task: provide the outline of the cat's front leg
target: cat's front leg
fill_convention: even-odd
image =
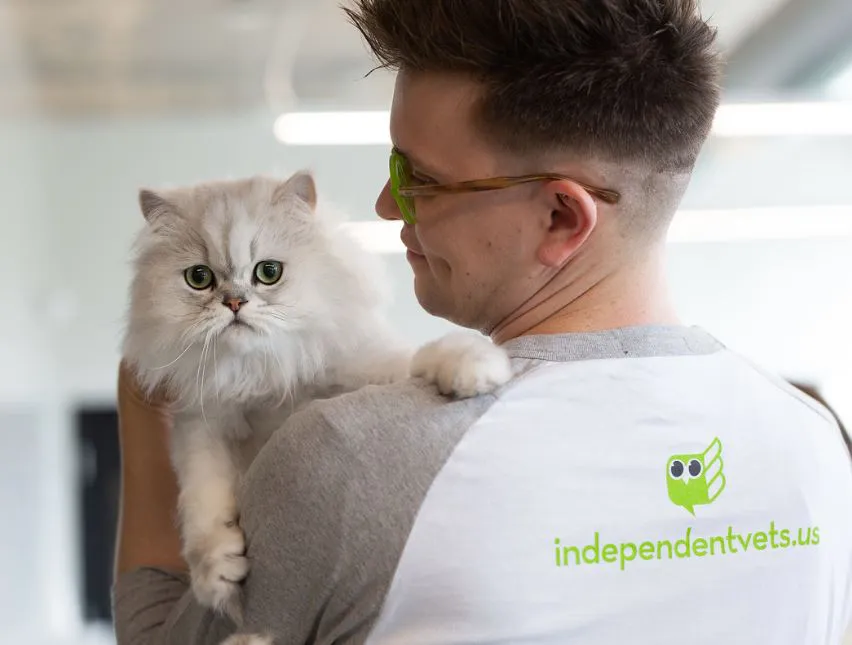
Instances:
[[[238,524],[239,515],[236,498],[236,489],[239,475],[234,454],[223,433],[217,433],[210,425],[214,421],[196,419],[176,426],[173,441],[173,459],[180,483],[179,506],[183,543],[183,555],[189,566],[193,592],[200,604],[228,614],[237,622],[240,618],[239,588],[249,569],[243,533]]]
[[[471,332],[452,332],[422,346],[415,354],[411,362],[411,376],[423,378],[436,385],[441,394],[462,398],[468,398],[492,392],[509,381],[512,376],[511,364],[507,353],[485,336]]]

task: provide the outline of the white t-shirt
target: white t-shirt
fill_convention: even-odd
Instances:
[[[451,402],[420,381],[368,388],[306,406],[272,437],[247,476],[240,517],[253,567],[244,585],[244,633],[271,633],[276,644],[380,645],[840,645],[852,608],[852,462],[831,414],[780,379],[764,374],[701,329],[676,326],[628,328],[591,333],[523,337],[506,344],[519,376],[496,394]],[[171,572],[147,568],[121,575],[116,588],[116,624],[120,645],[219,645],[235,626],[195,603],[186,580]]]
[[[368,642],[378,644],[498,643],[612,645],[641,642],[656,645],[816,645],[841,643],[852,606],[852,470],[835,421],[783,382],[764,375],[735,354],[724,349],[710,354],[555,362],[535,368],[508,388],[462,439],[428,491],[404,549],[379,622]]]

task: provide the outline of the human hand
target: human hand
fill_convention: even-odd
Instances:
[[[123,360],[119,365],[117,391],[122,481],[121,500],[116,563],[116,575],[143,566],[152,566],[185,571],[186,565],[181,555],[181,543],[176,520],[178,485],[169,454],[169,436],[173,421],[169,406],[170,400],[164,389],[146,395],[129,366]]]

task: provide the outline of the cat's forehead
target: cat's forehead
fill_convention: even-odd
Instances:
[[[195,252],[201,252],[214,264],[222,266],[239,266],[256,260],[258,255],[280,255],[312,238],[313,218],[294,200],[273,201],[276,184],[256,181],[244,181],[197,187],[180,195],[181,225],[184,248],[189,243]]]
[[[296,214],[294,209],[272,204],[275,186],[271,182],[254,179],[201,185],[184,194],[182,209],[195,223],[226,226],[230,222],[262,222],[269,219],[285,220]]]

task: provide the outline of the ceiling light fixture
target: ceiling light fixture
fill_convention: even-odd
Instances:
[[[804,136],[852,136],[852,101],[834,101],[830,102],[769,103],[733,103],[720,105],[713,126],[712,134],[717,137],[763,137]]]
[[[718,137],[852,136],[852,100],[848,101],[784,103],[730,103],[721,105],[715,118],[712,135]],[[282,114],[273,125],[276,139],[287,145],[321,146],[326,145],[390,145],[389,128],[389,111],[326,111],[322,112],[295,112]]]
[[[678,213],[670,229],[668,240],[669,244],[694,243],[711,243],[786,240],[852,238],[852,205],[846,206],[778,207],[713,210],[685,210]],[[370,221],[349,222],[344,225],[359,242],[371,252],[383,254],[397,254],[406,251],[399,238],[401,222],[378,220]]]
[[[276,121],[274,127],[275,136],[280,142],[290,145],[389,145],[389,111],[358,111],[356,112],[296,112],[282,114]]]

